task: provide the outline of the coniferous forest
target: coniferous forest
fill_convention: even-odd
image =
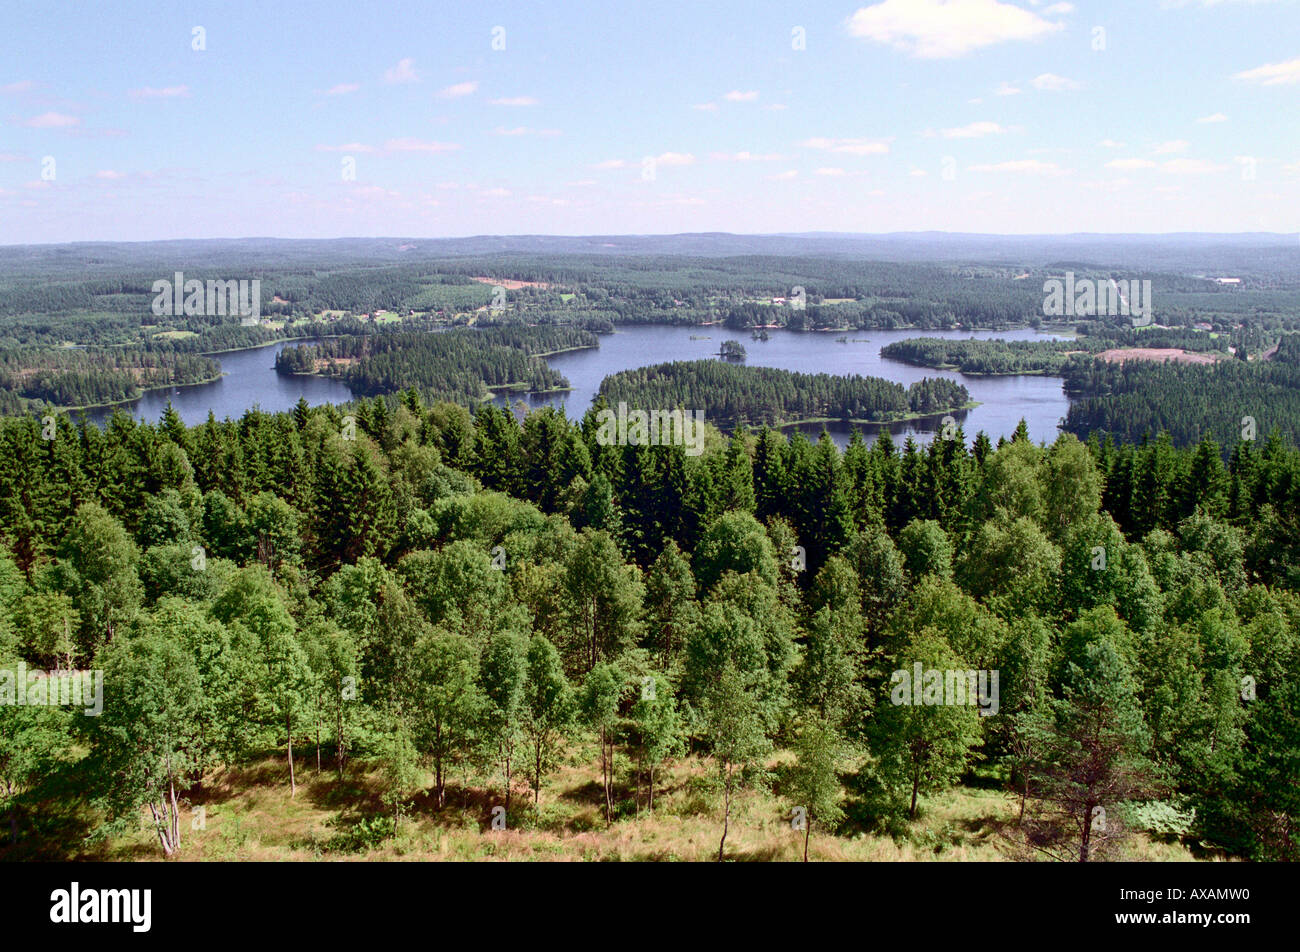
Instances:
[[[947,849],[927,819],[976,789],[1000,797],[986,858],[1297,858],[1295,749],[1300,740],[1300,454],[1276,433],[1229,445],[1058,439],[1049,445],[956,432],[925,445],[854,439],[847,450],[766,429],[711,434],[698,458],[675,446],[601,445],[594,409],[578,424],[547,408],[518,417],[493,405],[426,404],[414,388],[400,396],[185,426],[173,412],[151,425],[117,414],[104,429],[60,419],[50,439],[31,417],[0,420],[0,654],[35,670],[103,672],[99,716],[64,707],[0,705],[0,832],[6,857],[120,857],[135,849],[182,857],[377,855],[422,847],[424,830],[445,830],[462,859],[480,854],[478,827],[501,815],[518,834],[513,856],[548,849],[583,830],[685,823],[700,836],[689,857],[726,859],[757,841],[817,858],[887,857],[893,849]],[[971,703],[951,703],[899,700],[899,672],[970,672]],[[246,828],[249,796],[276,798],[279,814],[315,805],[329,821],[305,832]],[[655,858],[662,848],[635,838],[591,855]],[[791,840],[791,811],[808,821]]]

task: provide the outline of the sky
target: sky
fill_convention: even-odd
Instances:
[[[0,43],[0,244],[228,237],[460,236],[490,234],[617,234],[940,231],[998,233],[1300,231],[1300,0],[923,0],[653,3],[600,0],[512,3],[237,0],[164,4],[6,0]]]

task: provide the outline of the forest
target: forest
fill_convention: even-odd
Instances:
[[[1276,429],[1290,446],[1300,440],[1300,334],[1283,336],[1267,360],[1222,360],[1209,365],[1140,361],[1109,362],[1075,357],[1062,369],[1067,391],[1079,398],[1072,402],[1062,428],[1081,436],[1096,432],[1126,442],[1141,441],[1167,431],[1177,446],[1190,446],[1206,434],[1227,446],[1248,435],[1264,435]]]
[[[24,349],[0,351],[0,413],[15,414],[47,406],[77,408],[137,399],[145,389],[210,381],[220,376],[220,365],[210,357],[176,352],[167,347],[142,347],[42,350]]]
[[[1299,858],[1300,632],[1300,454],[1276,433],[1235,440],[1226,454],[1209,438],[1182,450],[1167,436],[1137,444],[1063,435],[1049,446],[956,432],[925,445],[854,439],[847,449],[770,429],[710,434],[704,455],[689,457],[681,446],[602,445],[594,409],[576,424],[550,408],[526,414],[424,401],[414,388],[395,397],[185,426],[173,411],[151,425],[118,413],[103,429],[59,418],[50,438],[34,418],[0,419],[0,701],[19,684],[42,697],[66,671],[102,673],[99,715],[49,703],[0,704],[0,850],[8,858],[439,856],[701,859],[911,857],[1022,859]],[[978,703],[941,703],[930,684],[934,672],[981,684]],[[898,692],[913,670],[925,674],[912,702]]]
[[[566,350],[599,346],[596,334],[577,327],[533,327],[509,326],[450,330],[436,334],[397,332],[333,338],[314,344],[302,344],[282,349],[276,357],[276,371],[291,373],[316,373],[343,378],[356,395],[371,396],[394,393],[414,386],[426,400],[448,399],[468,404],[488,398],[493,390],[509,388],[539,392],[569,388],[567,380],[542,360],[542,356]]]
[[[932,415],[969,408],[971,396],[964,386],[942,378],[926,378],[907,387],[881,378],[854,375],[808,374],[763,367],[746,367],[724,361],[701,360],[673,362],[619,372],[606,377],[601,383],[600,396],[612,407],[624,402],[633,407],[699,409],[716,425],[729,427],[762,424],[777,426],[799,422],[835,420],[882,423],[920,415]]]

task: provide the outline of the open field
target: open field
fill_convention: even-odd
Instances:
[[[1103,351],[1097,355],[1100,359],[1114,363],[1121,363],[1130,360],[1192,364],[1211,364],[1222,358],[1212,354],[1191,352],[1178,348],[1116,348]]]

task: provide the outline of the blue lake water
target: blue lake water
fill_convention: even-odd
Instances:
[[[980,406],[956,416],[970,438],[981,429],[993,439],[1011,434],[1023,417],[1034,441],[1054,440],[1069,404],[1060,378],[1039,376],[980,377],[920,368],[880,357],[884,345],[909,337],[1036,339],[1056,338],[1030,329],[993,332],[884,330],[823,333],[770,330],[768,342],[751,340],[749,333],[719,327],[621,326],[615,334],[601,335],[599,348],[555,355],[548,362],[570,380],[573,390],[563,394],[528,395],[530,406],[562,405],[570,418],[578,419],[590,405],[603,377],[618,371],[666,361],[700,359],[715,356],[724,340],[737,340],[747,349],[747,364],[809,373],[856,374],[882,377],[906,385],[926,377],[943,376],[963,383]],[[302,397],[311,405],[347,402],[353,395],[342,382],[315,377],[278,374],[274,369],[275,354],[287,344],[281,343],[217,356],[224,372],[221,380],[208,384],[151,391],[124,409],[141,420],[158,421],[169,400],[187,424],[201,424],[211,411],[218,419],[237,418],[254,405],[268,412],[290,410]],[[928,441],[940,425],[938,420],[924,420],[890,426],[896,436]],[[839,444],[846,444],[850,433],[839,425],[827,426]],[[102,423],[112,411],[101,409],[87,413],[91,420]],[[822,427],[817,425],[806,428],[814,438]]]

